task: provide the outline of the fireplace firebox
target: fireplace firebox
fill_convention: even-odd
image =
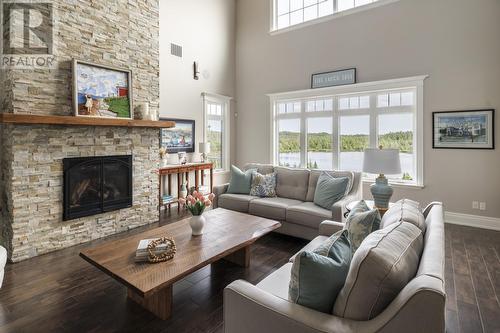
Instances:
[[[127,155],[123,156],[84,157],[80,158],[67,158],[63,160],[64,174],[64,199],[63,220],[70,220],[82,217],[89,216],[121,209],[132,206],[132,156]]]

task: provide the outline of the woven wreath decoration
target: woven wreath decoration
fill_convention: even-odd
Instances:
[[[167,261],[172,259],[176,252],[176,246],[174,240],[171,238],[163,237],[158,239],[157,239],[150,242],[147,247],[149,255],[148,258],[149,262],[154,263],[158,263]],[[159,244],[167,244],[167,250],[159,255],[155,255],[154,251]]]

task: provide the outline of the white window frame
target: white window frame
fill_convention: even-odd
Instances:
[[[414,101],[415,105],[411,107],[414,111],[414,126],[413,147],[415,154],[416,181],[412,182],[397,182],[390,180],[395,185],[424,188],[424,141],[423,137],[424,127],[424,111],[423,107],[424,89],[424,80],[429,76],[424,75],[411,77],[355,84],[342,86],[268,94],[270,102],[271,142],[271,151],[270,160],[274,165],[278,165],[279,144],[277,119],[301,119],[301,134],[306,132],[306,118],[331,116],[334,124],[338,123],[340,115],[350,114],[359,115],[370,114],[365,110],[349,110],[338,112],[338,95],[361,95],[365,93],[372,93],[386,90],[390,91],[399,90],[411,90],[415,92]],[[317,98],[319,99],[329,97],[334,98],[333,111],[311,112],[305,112],[304,100]],[[276,105],[281,102],[302,100],[302,108],[304,112],[293,114],[277,114]],[[306,135],[301,135],[301,159],[302,167],[307,166],[307,159],[303,156],[306,152]],[[378,124],[375,117],[371,116],[370,135],[376,137]],[[406,106],[400,107],[386,107],[385,110],[390,110],[385,114],[393,114],[403,110],[408,113]],[[340,127],[333,125],[333,138],[339,138],[338,128]],[[370,109],[376,108],[376,102],[373,97],[370,101]],[[374,182],[373,178],[365,177],[363,182]],[[338,153],[336,145],[332,145],[333,154]],[[338,168],[339,159],[334,159],[334,167]],[[377,139],[370,139],[371,145],[375,145]]]
[[[363,5],[339,12],[335,12],[332,14],[314,19],[308,21],[293,25],[283,28],[278,29],[277,24],[277,8],[276,4],[277,0],[270,0],[270,29],[269,34],[274,35],[295,30],[334,19],[363,11],[372,9],[381,6],[389,4],[396,2],[401,0],[379,0],[369,4]],[[336,4],[333,5],[337,8]]]
[[[222,105],[222,118],[223,122],[222,137],[222,168],[218,169],[214,169],[214,173],[224,173],[229,172],[230,164],[230,122],[230,109],[232,97],[230,97],[213,93],[204,92],[201,94],[202,98],[203,120],[203,142],[207,142],[207,127],[208,123],[207,106],[208,103],[214,103]]]

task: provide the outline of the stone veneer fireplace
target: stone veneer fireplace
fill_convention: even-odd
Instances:
[[[33,125],[2,125],[0,130],[2,146],[1,160],[0,193],[1,206],[0,219],[2,242],[7,246],[11,260],[15,262],[45,253],[121,232],[159,220],[158,199],[159,179],[155,172],[159,164],[159,140],[158,129],[146,128]],[[132,205],[127,208],[111,211],[107,211],[94,215],[64,221],[64,159],[88,157],[121,156],[130,155],[133,187]]]
[[[159,162],[159,137],[157,129],[151,128],[33,125],[0,125],[0,244],[5,245],[13,262],[21,260],[158,221],[158,177],[154,172]],[[159,0],[94,0],[90,1],[52,1],[55,19],[53,44],[55,67],[51,69],[28,70],[8,68],[0,72],[0,112],[12,114],[23,114],[53,116],[70,116],[74,114],[72,103],[72,80],[71,63],[73,58],[107,66],[132,70],[133,103],[148,102],[151,110],[159,111]],[[131,207],[63,222],[63,162],[64,158],[110,156],[115,155],[133,155],[132,175],[133,199]]]

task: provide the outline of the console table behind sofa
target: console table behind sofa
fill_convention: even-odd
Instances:
[[[189,174],[194,171],[195,181],[195,188],[198,189],[201,181],[202,187],[204,184],[204,176],[205,170],[209,170],[210,174],[210,192],[212,192],[213,182],[213,163],[189,163],[182,165],[169,165],[158,169],[159,181],[160,186],[159,189],[159,209],[161,214],[161,207],[164,206],[170,210],[171,205],[178,203],[179,195],[182,181],[185,174],[188,190],[189,188]],[[164,203],[163,200],[163,183],[165,176],[167,179],[167,190],[169,195],[172,195],[172,175],[177,175],[177,197],[171,201]],[[177,205],[178,211],[180,211],[180,205]],[[201,174],[201,180],[200,177],[200,172]]]

